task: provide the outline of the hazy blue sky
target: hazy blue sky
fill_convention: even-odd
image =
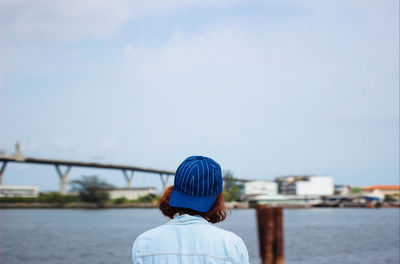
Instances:
[[[21,141],[24,155],[80,160],[110,162],[174,170],[185,157],[196,154],[209,156],[241,178],[273,179],[278,175],[297,174],[332,175],[335,183],[361,185],[399,184],[399,1],[339,1],[215,1],[125,1],[121,0],[55,1],[2,0],[0,4],[1,108],[0,147],[8,154],[13,154],[15,142]],[[39,185],[41,190],[58,189],[58,179],[54,167],[9,164],[4,179],[4,184]],[[125,185],[122,172],[72,168],[70,179],[95,174],[119,186]],[[136,174],[134,186],[159,185],[159,176]]]

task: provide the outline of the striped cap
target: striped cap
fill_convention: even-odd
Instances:
[[[176,172],[174,182],[174,188],[169,201],[169,205],[173,207],[180,207],[192,209],[201,212],[207,212],[213,205],[217,197],[222,191],[223,182],[222,179],[221,168],[219,164],[210,158],[202,156],[190,156],[181,163]]]

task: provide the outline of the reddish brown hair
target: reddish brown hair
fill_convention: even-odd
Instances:
[[[169,199],[175,186],[171,186],[166,189],[161,197],[158,202],[158,206],[162,213],[166,216],[172,219],[176,214],[180,214],[199,215],[201,216],[209,222],[213,223],[217,223],[223,221],[226,217],[226,209],[222,193],[218,195],[215,202],[209,211],[204,213],[194,210],[186,208],[174,207],[169,206]]]

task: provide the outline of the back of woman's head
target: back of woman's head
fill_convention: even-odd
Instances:
[[[212,223],[216,223],[224,220],[226,216],[226,210],[222,193],[222,187],[223,183],[221,169],[220,165],[212,159],[204,156],[191,156],[184,160],[179,166],[175,174],[174,185],[166,189],[159,202],[159,207],[163,214],[171,218],[178,214],[182,214],[199,215],[203,217],[208,221]]]
[[[175,215],[179,214],[200,215],[209,222],[213,223],[217,223],[223,221],[226,217],[226,208],[224,203],[224,199],[222,193],[219,194],[216,199],[210,210],[206,212],[200,212],[192,209],[180,207],[173,207],[169,205],[169,200],[172,193],[174,189],[174,186],[169,186],[164,192],[160,199],[159,198],[158,206],[162,213],[166,216],[172,219]]]

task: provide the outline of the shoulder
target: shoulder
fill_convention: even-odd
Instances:
[[[237,254],[236,258],[243,260],[242,264],[243,263],[248,263],[248,251],[246,246],[244,242],[241,237],[236,234],[232,232],[218,227],[210,224],[210,228],[214,238],[218,238],[223,240],[224,244],[229,246],[230,249]]]
[[[212,233],[235,243],[242,244],[244,245],[243,241],[238,235],[233,232],[226,230],[214,225],[209,225],[210,230]]]
[[[166,225],[162,225],[157,227],[156,227],[146,231],[140,234],[135,240],[134,244],[138,243],[141,241],[145,241],[150,239],[159,237],[161,234],[165,233],[166,229]]]
[[[164,225],[162,225],[149,230],[144,232],[138,236],[136,238],[132,246],[132,259],[134,264],[136,264],[136,256],[145,253],[149,250],[153,249],[156,245],[158,243],[155,243],[157,239],[157,237],[163,238],[165,236],[159,236],[163,233]]]
[[[135,242],[144,241],[150,241],[154,239],[160,240],[162,238],[169,235],[176,235],[179,228],[182,228],[181,232],[188,232],[188,229],[190,229],[191,236],[192,235],[196,234],[199,238],[204,236],[211,240],[215,239],[228,241],[234,244],[237,244],[241,246],[245,244],[239,236],[232,232],[221,228],[212,224],[190,225],[184,226],[164,224],[146,231],[141,234],[136,238]]]
[[[215,231],[219,232],[219,236],[223,236],[225,241],[228,241],[228,243],[232,251],[233,255],[234,263],[249,263],[249,257],[247,248],[244,242],[241,237],[230,231],[214,226],[215,230]]]
[[[150,252],[157,252],[161,250],[167,251],[176,250],[178,244],[181,250],[193,251],[194,246],[201,246],[202,250],[213,252],[220,255],[226,255],[231,256],[234,261],[233,263],[248,263],[248,254],[246,246],[240,237],[234,233],[211,224],[183,225],[171,225],[165,224],[149,230],[139,235],[133,244],[132,253],[134,259],[136,255],[147,254]]]

